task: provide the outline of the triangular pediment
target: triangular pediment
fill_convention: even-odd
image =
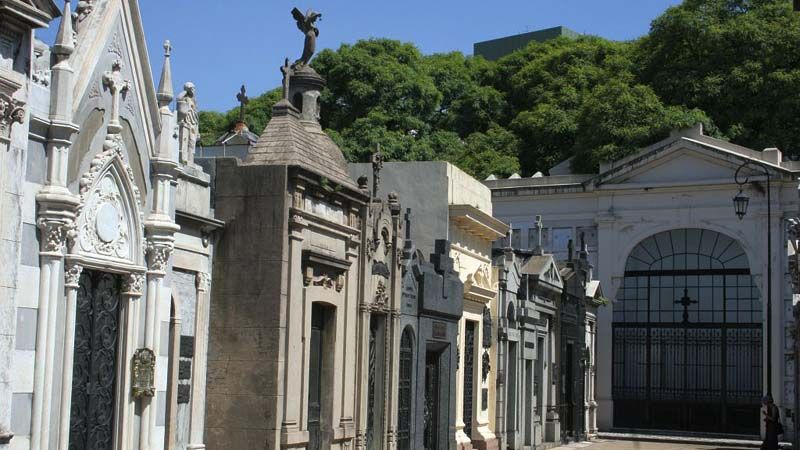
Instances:
[[[553,255],[546,254],[531,257],[522,267],[521,272],[531,276],[540,282],[543,282],[551,286],[559,289],[563,288],[563,281]]]
[[[612,166],[601,171],[595,180],[595,185],[623,185],[628,184],[637,186],[646,185],[656,186],[663,185],[677,186],[696,184],[727,183],[732,180],[737,168],[745,161],[752,160],[764,163],[753,156],[760,153],[748,149],[749,154],[744,154],[688,138],[679,138],[672,141],[645,149],[634,155],[616,162]],[[746,170],[741,175],[755,175],[759,172]],[[776,173],[782,169],[776,166],[772,168]]]
[[[78,123],[96,109],[108,111],[110,98],[102,83],[103,74],[111,69],[115,61],[121,62],[123,79],[130,81],[130,88],[120,104],[120,117],[135,131],[138,150],[147,151],[144,160],[153,156],[156,134],[159,129],[156,94],[137,2],[130,0],[98,0],[90,13],[76,23],[76,46],[71,62],[75,71],[74,105],[75,119]]]
[[[728,163],[689,149],[682,149],[665,156],[639,168],[619,180],[629,183],[676,183],[720,179],[731,179],[736,169]]]

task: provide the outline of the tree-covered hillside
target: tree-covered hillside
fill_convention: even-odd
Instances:
[[[366,161],[379,142],[389,160],[449,160],[479,178],[542,171],[573,155],[573,169],[584,172],[595,172],[600,162],[621,157],[666,136],[671,129],[703,122],[712,134],[752,148],[778,147],[791,156],[800,156],[800,15],[793,12],[790,0],[686,0],[654,20],[649,34],[633,42],[613,42],[596,37],[564,38],[533,44],[495,62],[456,53],[424,55],[412,44],[383,39],[366,40],[319,53],[311,64],[329,83],[322,97],[322,124],[351,161]],[[210,145],[237,121],[238,108],[225,113],[201,112],[202,143]],[[252,131],[261,133],[280,94],[277,89],[253,99],[246,107],[246,120]]]

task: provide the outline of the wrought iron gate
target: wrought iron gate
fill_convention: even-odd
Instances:
[[[399,390],[397,446],[398,450],[411,450],[410,439],[411,407],[413,399],[412,392],[413,356],[413,339],[409,329],[405,329],[402,334],[400,348],[399,371]]]
[[[686,326],[679,324],[661,325],[613,324],[613,338],[615,427],[647,428],[745,433],[757,434],[759,421],[758,411],[762,385],[761,366],[762,332],[760,324],[693,324]]]
[[[688,229],[665,232],[646,239],[634,248],[627,262],[625,276],[614,306],[613,341],[613,372],[614,426],[618,428],[642,428],[758,434],[760,397],[762,392],[762,333],[760,293],[753,283],[746,256],[737,242],[721,234],[706,230]]]
[[[106,273],[84,270],[81,275],[77,300],[72,395],[69,450],[110,450],[113,445],[113,433],[115,413],[115,391],[117,364],[117,344],[119,317],[120,283],[118,276]]]
[[[474,350],[475,328],[475,322],[471,321],[465,321],[465,328],[464,371],[464,399],[463,410],[464,432],[468,437],[472,438],[472,429],[474,405]]]

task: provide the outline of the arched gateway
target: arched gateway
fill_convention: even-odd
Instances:
[[[739,243],[720,233],[702,229],[679,229],[659,233],[640,242],[628,256],[624,279],[614,306],[613,341],[613,390],[615,427],[709,431],[758,434],[759,404],[762,387],[762,310],[759,292],[752,279],[747,257]]]

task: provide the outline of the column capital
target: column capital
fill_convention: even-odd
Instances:
[[[138,297],[142,296],[143,286],[144,286],[145,274],[140,272],[134,272],[127,275],[123,280],[122,290],[122,294],[127,296],[134,297]]]
[[[195,279],[197,291],[203,293],[208,292],[211,282],[211,277],[209,273],[203,272],[198,272],[196,276],[196,281]]]
[[[68,263],[65,272],[65,287],[75,289],[79,287],[80,276],[81,276],[83,270],[82,266],[76,263]]]
[[[169,263],[169,259],[174,248],[174,239],[148,239],[146,245],[147,262],[148,274],[165,275]]]
[[[36,223],[41,232],[40,250],[40,254],[55,256],[62,256],[62,252],[67,241],[68,233],[72,228],[73,221],[70,218],[64,216],[60,217],[40,217]]]
[[[6,142],[10,141],[11,126],[15,123],[23,124],[26,112],[24,108],[25,104],[24,102],[14,99],[10,96],[4,93],[0,93],[0,141]]]

